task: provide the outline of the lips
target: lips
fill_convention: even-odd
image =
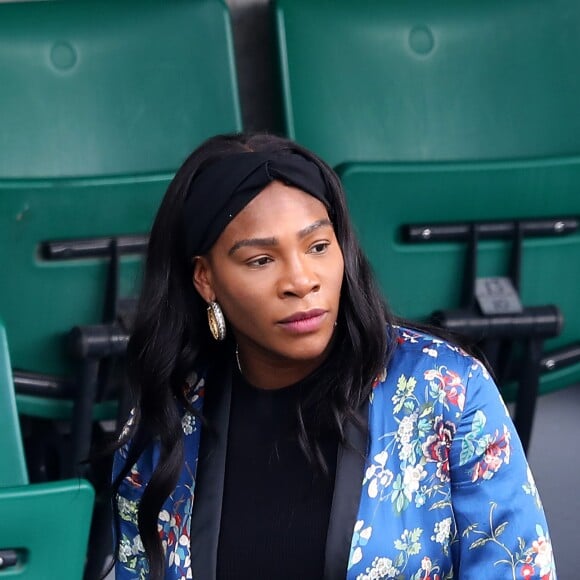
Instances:
[[[286,318],[279,321],[278,324],[287,330],[293,333],[308,333],[317,331],[322,325],[324,318],[326,317],[327,311],[322,309],[312,309],[312,310],[301,312],[297,312]]]
[[[308,311],[302,312],[298,312],[286,318],[278,321],[283,324],[285,323],[289,323],[302,320],[306,320],[310,318],[314,318],[322,315],[326,313],[326,311],[322,309],[313,309]]]

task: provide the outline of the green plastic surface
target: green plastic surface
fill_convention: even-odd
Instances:
[[[225,4],[218,0],[156,0],[90,1],[79,2],[32,2],[0,3],[0,178],[48,178],[124,175],[172,172],[199,142],[215,133],[240,129],[240,119],[229,16]]]
[[[82,580],[85,562],[94,498],[94,490],[88,482],[83,480],[69,480],[64,481],[5,488],[0,489],[0,550],[7,549],[17,550],[21,560],[17,566],[0,570],[0,579],[8,578],[20,580]]]
[[[170,175],[129,179],[52,182],[0,182],[0,260],[6,268],[0,288],[0,314],[4,319],[9,336],[12,361],[15,368],[60,375],[71,374],[73,370],[65,348],[65,336],[74,325],[97,324],[102,320],[108,261],[103,259],[83,259],[59,261],[45,261],[40,254],[40,245],[43,241],[98,236],[147,233],[162,194]],[[124,257],[121,270],[122,295],[137,294],[141,259]]]
[[[11,368],[4,328],[0,323],[0,447],[2,451],[2,460],[0,472],[0,550],[16,550],[19,560],[18,565],[0,569],[0,579],[11,578],[22,580],[57,579],[62,580],[82,580],[94,500],[94,490],[88,482],[80,479],[29,485],[22,445],[20,427],[16,410]]]
[[[0,3],[0,262],[4,271],[0,285],[0,315],[6,323],[14,368],[70,376],[74,370],[64,351],[63,340],[72,326],[99,323],[102,318],[107,262],[99,259],[47,262],[39,256],[39,243],[49,240],[147,233],[161,198],[173,174],[190,151],[212,134],[242,129],[229,16],[225,3],[218,0],[129,1],[123,2],[100,1]],[[122,295],[135,294],[139,289],[140,259],[125,257],[121,277]]]
[[[0,440],[2,452],[2,458],[0,472],[0,488],[10,486],[28,485],[28,478],[14,393],[11,368],[5,329],[0,322]],[[0,524],[0,528],[5,527]]]
[[[501,220],[558,217],[580,217],[580,158],[502,163],[423,164],[353,163],[339,167],[352,216],[362,244],[370,258],[385,295],[394,311],[407,318],[420,319],[428,317],[434,310],[460,307],[466,244],[450,243],[409,244],[402,241],[401,232],[402,225],[483,220]],[[521,298],[524,306],[557,305],[563,314],[564,326],[561,336],[545,342],[548,350],[580,341],[580,232],[559,237],[529,238],[524,239],[521,279]],[[478,276],[507,275],[511,247],[506,241],[480,241],[478,257]],[[580,382],[580,363],[567,368],[543,375],[541,385],[542,392]]]
[[[580,77],[577,64],[580,51],[580,3],[576,0],[449,0],[445,2],[423,0],[276,0],[276,19],[287,134],[320,155],[333,166],[349,161],[450,161],[516,159],[580,154]]]
[[[16,403],[19,414],[31,417],[44,418],[49,418],[55,420],[69,420],[73,417],[74,403],[72,399],[57,399],[45,398],[32,395],[16,394]],[[115,400],[109,400],[94,404],[92,416],[94,421],[102,421],[116,419],[118,411],[118,402]]]

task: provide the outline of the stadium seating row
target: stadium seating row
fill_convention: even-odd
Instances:
[[[109,477],[79,463],[88,456],[97,427],[91,421],[116,418],[116,366],[122,359],[144,249],[154,213],[174,172],[192,149],[212,134],[241,130],[241,119],[228,10],[222,2],[213,0],[156,2],[0,2],[0,260],[4,270],[0,293],[0,317],[6,328],[14,372],[3,368],[0,395],[14,400],[12,377],[16,386],[16,403],[25,435],[27,462],[34,485],[28,483],[17,423],[3,424],[0,432],[3,449],[13,449],[21,478],[0,481],[0,516],[5,524],[0,535],[0,577],[79,579],[83,574],[94,493],[91,484],[83,478],[55,483],[47,480],[85,476],[98,488]],[[99,578],[103,561],[109,550],[107,508],[94,511],[91,548],[85,578]],[[48,538],[45,526],[58,528]],[[12,472],[11,465],[3,465],[2,474]],[[59,557],[65,544],[67,557]],[[93,404],[110,396],[112,401]],[[3,350],[2,365],[9,359]]]
[[[580,169],[580,76],[573,74],[576,55],[580,53],[580,40],[575,31],[580,21],[580,4],[567,0],[548,3],[537,0],[511,3],[451,1],[441,5],[426,0],[352,3],[347,0],[277,0],[276,21],[287,133],[338,167],[358,231],[394,311],[407,317],[425,319],[434,311],[468,306],[471,296],[465,296],[465,286],[474,286],[472,278],[511,277],[514,233],[482,234],[474,252],[469,253],[465,227],[481,228],[487,222],[523,222],[523,233],[515,283],[523,306],[557,305],[564,327],[549,329],[540,379],[543,393],[580,381],[578,342],[580,338],[580,234],[578,230]],[[438,224],[464,225],[464,237],[421,236],[410,241],[406,226],[422,224],[425,233]],[[539,230],[529,226],[529,221],[547,220]],[[511,366],[525,366],[527,361],[519,359]]]
[[[330,162],[341,175],[357,230],[391,305],[400,316],[425,320],[437,312],[438,322],[481,339],[508,395],[518,399],[518,428],[526,444],[529,439],[536,395],[580,382],[580,195],[580,81],[575,65],[580,49],[580,4],[574,0],[451,1],[443,5],[423,0],[278,0],[273,4],[286,133]],[[38,438],[36,419],[72,421],[73,450],[55,472],[59,478],[79,474],[78,462],[89,453],[93,419],[115,418],[120,375],[114,361],[122,362],[147,234],[156,208],[176,168],[193,148],[212,134],[242,130],[230,18],[226,5],[218,0],[85,1],[81,2],[0,2],[0,261],[5,269],[0,290],[0,317],[6,328],[14,372],[18,410],[30,436]],[[29,463],[46,470],[49,451],[37,449]]]

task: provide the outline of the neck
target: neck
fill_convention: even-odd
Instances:
[[[261,355],[261,353],[251,352],[241,347],[236,347],[236,363],[241,374],[250,384],[260,389],[269,390],[280,389],[299,382],[317,369],[324,360],[325,355],[313,360],[303,361],[298,361]]]

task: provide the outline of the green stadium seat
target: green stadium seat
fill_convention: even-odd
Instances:
[[[456,309],[462,305],[467,258],[467,243],[458,241],[442,241],[430,243],[409,241],[408,226],[421,226],[418,231],[442,224],[486,223],[511,223],[516,220],[537,222],[553,220],[556,227],[539,235],[523,236],[519,292],[522,304],[527,307],[557,306],[564,321],[561,333],[544,342],[543,365],[539,386],[542,394],[580,383],[580,310],[578,306],[580,282],[580,200],[577,187],[580,182],[580,157],[554,160],[508,162],[395,164],[389,163],[347,163],[338,167],[346,191],[348,203],[362,244],[370,258],[379,281],[393,310],[407,318],[428,321],[435,310]],[[477,255],[477,277],[508,276],[510,272],[511,240],[481,238]],[[514,386],[505,384],[504,392],[509,399],[515,398]]]
[[[43,578],[57,578],[61,580],[82,580],[84,570],[94,497],[93,487],[85,480],[77,479],[46,483],[29,484],[24,458],[5,331],[0,323],[0,443],[3,450],[2,468],[0,472],[0,571],[0,579],[37,580]]]
[[[577,191],[580,183],[580,76],[576,74],[576,57],[580,52],[580,4],[574,0],[517,0],[512,3],[453,0],[442,5],[424,0],[382,2],[378,0],[276,0],[275,14],[287,135],[313,150],[338,169],[345,186],[354,221],[386,295],[396,313],[407,318],[425,320],[435,311],[449,311],[463,306],[468,246],[465,241],[407,242],[405,226],[488,223],[562,219],[577,223],[580,213]],[[580,381],[580,310],[576,302],[580,291],[580,235],[575,225],[540,236],[524,236],[519,291],[524,308],[556,307],[564,323],[560,335],[547,337],[541,357],[540,393],[549,392]],[[481,239],[477,245],[477,278],[506,276],[510,268],[511,244],[504,239]],[[494,347],[499,358],[509,359],[505,341]],[[508,398],[516,396],[514,384],[501,383]]]
[[[138,294],[142,250],[158,204],[172,176],[189,152],[206,138],[217,133],[241,130],[241,123],[229,12],[221,0],[118,2],[89,0],[85,2],[26,2],[0,3],[0,261],[5,271],[0,290],[0,312],[9,334],[12,360],[16,370],[70,378],[76,369],[64,346],[66,334],[74,327],[102,323],[106,289],[110,269],[109,240],[120,236],[119,298]],[[29,416],[60,418],[71,416],[71,400],[58,401],[18,392],[17,399],[20,412]],[[86,253],[87,240],[101,250]],[[52,252],[46,242],[65,242]],[[94,418],[101,418],[109,413],[97,407]]]
[[[580,117],[578,110],[580,76],[576,74],[580,37],[577,32],[580,15],[580,4],[575,0],[517,0],[507,3],[501,0],[451,0],[443,3],[426,0],[276,0],[276,23],[287,135],[318,153],[334,167],[343,162],[366,161],[438,161],[519,159],[574,155],[580,153]]]

